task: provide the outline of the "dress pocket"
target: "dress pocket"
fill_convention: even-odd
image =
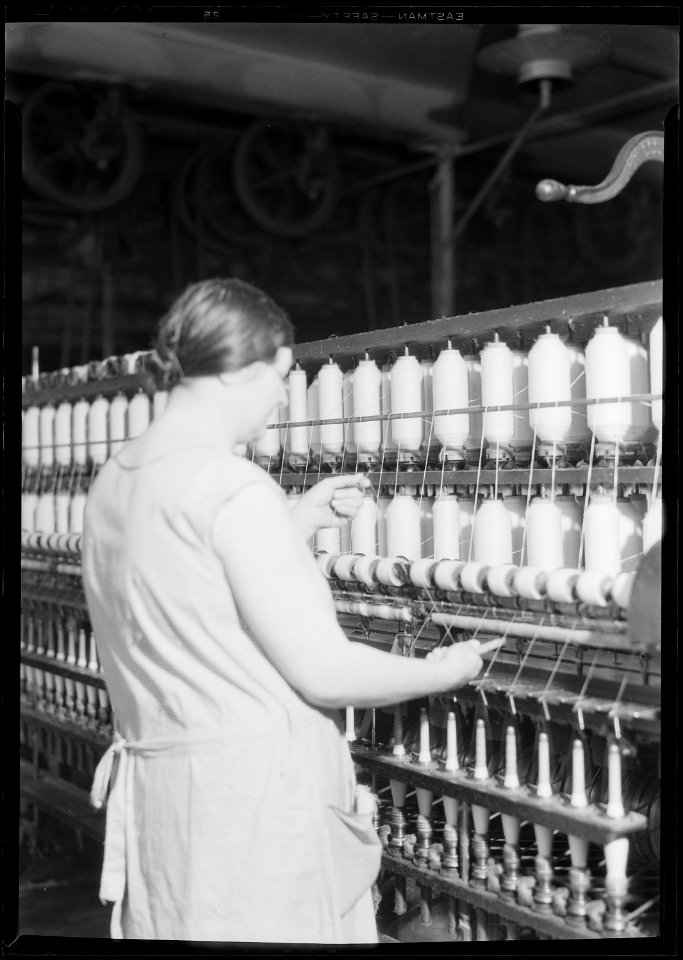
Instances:
[[[368,817],[346,812],[335,806],[328,806],[328,813],[337,897],[342,916],[347,913],[374,882],[380,870],[382,846]]]

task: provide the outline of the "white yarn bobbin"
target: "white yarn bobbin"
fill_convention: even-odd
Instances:
[[[91,462],[96,465],[101,465],[105,463],[108,457],[108,432],[109,400],[100,394],[90,406],[87,421],[87,454]]]
[[[39,495],[35,515],[35,528],[37,532],[48,534],[56,532],[56,516],[54,494],[46,492]]]
[[[55,443],[54,429],[56,412],[55,408],[50,402],[40,408],[39,421],[39,431],[40,465],[44,468],[50,468],[54,465]]]
[[[391,370],[390,391],[392,415],[421,412],[423,408],[423,371],[416,357],[409,354],[406,349],[405,354],[397,359]],[[391,435],[397,450],[409,453],[418,453],[422,442],[424,433],[422,418],[418,416],[406,418],[398,418],[391,421]]]
[[[528,566],[524,566],[517,571],[514,577],[514,587],[517,594],[527,599],[540,600],[547,594],[548,586],[548,579],[545,571],[536,567]]]
[[[621,573],[616,576],[611,586],[611,599],[622,609],[627,610],[629,605],[636,574],[632,572],[628,573]]]
[[[111,402],[109,410],[108,425],[109,451],[112,456],[118,452],[123,446],[127,439],[128,400],[123,393],[118,393]]]
[[[575,590],[579,598],[583,603],[596,606],[606,606],[609,598],[614,577],[596,572],[592,571],[585,571],[580,573],[575,585]]]
[[[474,544],[474,560],[482,564],[491,565],[505,563],[512,563],[512,527],[510,515],[502,501],[498,500],[482,501],[474,516],[474,528],[473,532]]]
[[[619,397],[628,397],[630,393],[629,355],[626,341],[615,327],[603,326],[596,329],[586,348],[586,395],[588,399]],[[598,441],[612,444],[623,441],[632,430],[632,414],[628,403],[622,401],[610,403],[589,404],[587,410],[588,425]]]
[[[289,420],[293,422],[300,422],[308,419],[308,392],[306,371],[297,366],[290,371],[288,378],[289,410]],[[286,435],[286,449],[289,454],[306,458],[309,451],[309,438],[310,428],[306,426],[302,427],[295,427],[289,426]]]
[[[432,510],[433,528],[433,555],[436,560],[460,558],[460,510],[458,498],[441,492],[435,497]]]
[[[326,552],[330,554],[337,555],[341,554],[341,535],[339,527],[327,527],[318,529],[315,535],[315,546],[316,550]]]
[[[548,572],[565,566],[563,544],[563,520],[561,510],[555,502],[544,498],[535,498],[529,505],[526,518],[526,537],[527,561],[529,566],[539,568]]]
[[[79,466],[85,466],[87,462],[87,428],[90,406],[86,400],[81,398],[74,404],[72,412],[72,456],[74,465]]]
[[[548,575],[546,583],[548,596],[555,602],[564,603],[576,603],[575,587],[579,574],[579,570],[566,568],[553,571]]]
[[[499,340],[495,340],[486,344],[481,353],[481,398],[483,406],[489,408],[501,405],[510,405],[514,403],[513,359],[512,352],[506,344]],[[512,410],[498,411],[487,409],[482,431],[487,442],[494,447],[498,445],[509,446],[514,434],[514,414]]]
[[[410,573],[411,582],[418,588],[429,589],[434,586],[433,575],[436,564],[433,558],[426,558],[415,561],[411,564]]]
[[[479,357],[470,355],[463,356],[467,370],[468,394],[468,407],[477,407],[482,405],[481,368],[481,362]],[[483,416],[481,412],[477,412],[469,414],[469,431],[465,443],[466,450],[479,452],[484,442],[482,430]]]
[[[363,498],[358,512],[351,522],[351,538],[350,549],[355,554],[376,555],[377,533],[377,504],[370,495]]]
[[[381,411],[381,398],[382,378],[381,371],[373,360],[367,358],[360,361],[354,372],[353,383],[353,403],[354,415],[360,417],[376,417],[378,419],[356,422],[354,428],[357,453],[370,454],[378,458],[381,447],[383,427],[382,422],[379,418]]]
[[[309,443],[311,454],[315,457],[319,457],[321,453],[321,446],[319,416],[319,385],[318,380],[316,377],[307,389],[307,401],[308,415],[307,419],[318,422],[313,423],[310,427],[306,428],[309,432],[310,439]]]
[[[57,533],[66,534],[70,533],[69,524],[69,515],[71,498],[69,494],[66,490],[61,490],[56,492],[54,497],[55,515],[55,529]]]
[[[529,402],[529,386],[528,355],[521,351],[512,351],[513,363],[513,404],[525,404]],[[514,447],[531,447],[533,440],[533,433],[530,423],[530,409],[524,408],[513,411],[513,422],[514,430],[511,442]]]
[[[390,557],[404,557],[409,560],[416,560],[421,558],[421,524],[420,509],[417,501],[413,497],[403,494],[398,494],[391,502],[387,508],[386,516],[387,534],[387,552]]]
[[[598,494],[593,496],[585,510],[584,520],[585,566],[586,571],[612,577],[621,572],[621,560],[619,518],[618,510],[610,497]]]
[[[326,423],[322,421],[344,418],[343,396],[344,388],[342,371],[336,363],[330,358],[329,362],[321,367],[318,373],[318,414],[321,421],[320,432],[321,450],[323,454],[341,455],[344,443],[344,426],[343,422],[335,423]]]
[[[470,593],[480,594],[485,592],[486,588],[486,582],[489,566],[483,563],[477,562],[469,562],[464,565],[460,571],[460,581],[463,589]]]
[[[71,533],[83,534],[83,529],[84,514],[86,503],[86,494],[82,491],[76,491],[72,496],[69,511],[69,527]]]
[[[529,392],[529,402],[533,404],[549,402],[569,401],[571,397],[571,354],[558,335],[550,332],[549,327],[546,332],[540,336],[530,350],[528,360]],[[546,443],[564,443],[569,437],[572,421],[572,408],[568,406],[530,408],[529,414],[531,427],[535,430],[539,441]]]
[[[151,420],[151,405],[149,397],[143,390],[139,390],[131,399],[128,404],[127,417],[127,433],[129,439],[133,439],[143,434],[149,427]]]
[[[433,410],[446,409],[467,409],[469,402],[468,366],[459,351],[452,349],[450,340],[447,349],[442,350],[433,366],[432,372]],[[445,451],[459,451],[464,448],[470,431],[470,418],[468,413],[435,416],[433,432]]]
[[[460,574],[466,565],[465,561],[459,560],[442,560],[437,563],[432,574],[435,583],[438,588],[445,591],[453,591],[461,588]]]
[[[22,456],[23,462],[27,467],[37,468],[40,461],[40,433],[39,429],[40,413],[40,408],[34,405],[29,407],[25,412],[22,422]]]
[[[487,584],[489,591],[497,596],[506,597],[510,597],[515,596],[514,579],[519,567],[513,564],[498,564],[490,567],[487,573]]]
[[[619,540],[620,546],[621,572],[635,572],[639,566],[643,551],[643,516],[641,510],[627,498],[617,500],[616,505],[619,516]]]
[[[72,440],[71,434],[72,426],[72,406],[69,401],[63,400],[56,409],[54,424],[55,462],[61,466],[67,466],[71,465],[72,459],[72,450],[71,446]]]

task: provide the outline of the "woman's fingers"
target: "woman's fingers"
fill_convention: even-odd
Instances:
[[[490,653],[498,649],[504,645],[506,641],[505,637],[482,642],[475,640],[469,642],[474,643],[480,644],[477,651],[481,657],[485,654]]]

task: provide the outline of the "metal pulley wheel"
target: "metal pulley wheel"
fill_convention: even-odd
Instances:
[[[238,142],[233,161],[233,175],[237,195],[244,208],[257,224],[267,231],[284,236],[301,237],[321,227],[332,216],[340,191],[340,179],[338,162],[330,147],[327,130],[323,125],[294,121],[264,121],[253,124]]]
[[[22,114],[22,168],[24,179],[39,196],[79,211],[89,212],[107,209],[122,201],[136,185],[143,168],[143,141],[142,134],[122,99],[120,91],[113,87],[97,87],[60,82],[48,82],[35,90],[25,104]]]

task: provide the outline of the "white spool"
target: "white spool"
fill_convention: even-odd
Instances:
[[[585,510],[584,525],[585,570],[605,576],[615,576],[621,571],[621,561],[619,521],[619,513],[611,498],[604,495],[594,495]]]
[[[390,392],[391,398],[391,414],[420,412],[423,408],[423,371],[416,357],[406,354],[397,359],[391,370]],[[397,449],[404,452],[415,453],[419,451],[423,438],[423,422],[421,417],[411,417],[406,419],[396,419],[391,421],[391,435]]]
[[[514,577],[514,588],[516,593],[525,599],[538,600],[542,599],[547,593],[548,583],[547,577],[545,572],[537,567],[527,566],[519,568]]]
[[[614,580],[611,586],[611,599],[622,609],[628,609],[635,578],[635,573],[620,573]]]
[[[659,497],[654,497],[651,501],[650,506],[643,520],[642,530],[643,544],[643,551],[647,553],[657,542],[661,541],[663,533],[663,518],[662,499]]]
[[[571,569],[564,568],[550,572],[547,578],[546,585],[548,595],[553,602],[564,603],[573,603],[576,601],[575,588],[579,573],[576,569]]]
[[[529,402],[533,404],[544,402],[569,401],[572,397],[571,386],[571,354],[558,335],[548,331],[540,336],[530,350],[528,360],[528,386]],[[570,434],[572,422],[572,410],[570,406],[559,407],[531,408],[529,412],[531,429],[535,429],[538,441],[545,443],[564,443]]]
[[[381,387],[380,404],[382,415],[389,415],[391,412],[391,367],[388,363],[382,367],[381,374]],[[390,452],[394,452],[397,448],[392,436],[392,421],[386,419],[382,421],[382,442],[385,453]]]
[[[376,557],[368,555],[357,557],[354,567],[354,575],[357,580],[373,590],[377,584],[377,580],[375,575],[375,571],[379,561]]]
[[[420,514],[421,538],[421,556],[426,557],[434,557],[434,527],[433,516],[434,498],[423,497],[419,502]]]
[[[357,446],[355,440],[355,435],[356,425],[348,419],[355,416],[355,412],[353,396],[353,386],[355,371],[347,371],[343,376],[343,415],[345,419],[344,428],[344,448],[347,453],[354,454],[357,450]]]
[[[487,574],[487,585],[490,592],[498,596],[507,597],[515,596],[514,579],[519,568],[513,564],[499,564],[489,567]]]
[[[378,457],[381,448],[382,434],[382,422],[379,418],[381,412],[381,399],[382,377],[381,373],[375,362],[370,359],[362,359],[354,371],[353,382],[353,407],[355,416],[366,416],[378,418],[374,420],[356,422],[354,428],[354,436],[357,452]]]
[[[619,533],[621,568],[621,573],[636,572],[642,558],[643,550],[643,516],[641,511],[628,499],[617,500],[616,506],[619,516]]]
[[[316,532],[315,539],[315,546],[317,550],[324,551],[335,556],[341,554],[341,537],[340,528],[336,527],[331,527],[327,528],[321,528]]]
[[[577,345],[569,343],[565,345],[570,357],[570,394],[572,401],[586,399],[586,376],[585,372],[586,360],[584,351]],[[587,408],[585,404],[573,404],[571,410],[571,425],[565,439],[567,443],[583,444],[590,442],[591,434],[587,418]]]
[[[377,551],[379,556],[384,557],[388,556],[387,523],[387,511],[392,501],[391,497],[379,496],[377,502]]]
[[[526,526],[527,534],[526,538],[527,554],[526,562],[533,567],[537,567],[547,572],[566,566],[564,561],[563,540],[563,523],[561,510],[554,501],[543,498],[535,498],[530,504],[527,511]]]
[[[39,433],[40,461],[41,467],[50,468],[54,465],[54,446],[55,442],[54,425],[56,412],[54,406],[49,403],[40,408],[39,423]]]
[[[432,575],[437,588],[447,591],[459,590],[461,585],[460,579],[460,575],[466,564],[464,561],[456,560],[443,560],[436,563]]]
[[[36,529],[35,522],[35,518],[38,502],[38,495],[34,493],[22,493],[21,512],[21,526],[22,530],[33,531]]]
[[[36,406],[31,406],[25,412],[22,424],[22,446],[23,462],[27,467],[37,468],[40,462],[39,433],[40,407]]]
[[[139,390],[131,399],[128,405],[127,418],[127,433],[129,439],[133,439],[141,435],[148,429],[151,418],[151,407],[149,397],[144,391]]]
[[[468,407],[477,407],[482,405],[481,366],[480,357],[467,355],[463,357],[467,370],[468,394]],[[469,420],[469,431],[465,444],[467,450],[478,452],[481,448],[483,440],[482,429],[482,412],[470,413]]]
[[[308,415],[307,419],[315,421],[319,421],[319,385],[318,380],[316,377],[307,389],[307,399]],[[315,423],[308,428],[309,445],[312,455],[316,457],[320,456],[321,451],[320,428],[319,423]]]
[[[57,533],[62,533],[66,534],[70,532],[69,525],[69,514],[71,498],[66,490],[57,491],[54,498],[55,504],[55,529]]]
[[[573,498],[563,498],[554,501],[561,513],[562,533],[563,567],[568,568],[578,568],[583,512],[581,505]]]
[[[344,426],[342,422],[331,424],[321,422],[330,419],[340,419],[344,417],[343,394],[344,388],[342,372],[337,364],[330,359],[328,363],[322,366],[318,374],[318,413],[321,421],[320,430],[321,449],[323,454],[341,455],[344,441]]]
[[[90,406],[87,421],[87,453],[91,462],[96,465],[104,464],[108,457],[108,425],[109,401],[100,394]]]
[[[268,421],[262,435],[254,440],[253,445],[254,456],[258,457],[269,458],[278,456],[281,450],[280,433],[279,429],[275,426],[268,426],[272,424],[279,424],[280,420],[280,410],[277,406],[271,413]]]
[[[425,558],[412,562],[410,569],[410,577],[412,584],[419,588],[430,589],[433,585],[433,575],[435,568],[435,563],[433,558]]]
[[[152,397],[152,418],[157,419],[164,411],[168,405],[169,395],[169,391],[164,389],[160,389],[155,391]]]
[[[87,428],[90,406],[86,400],[81,398],[74,405],[72,413],[72,445],[73,463],[77,466],[85,466],[87,462]]]
[[[613,577],[605,574],[593,571],[584,571],[579,574],[574,587],[575,591],[579,598],[583,603],[595,606],[606,606],[610,595],[613,581]]]
[[[61,466],[67,466],[71,465],[72,459],[71,438],[72,424],[72,405],[67,400],[63,400],[58,406],[56,411],[54,425],[55,459],[56,463]]]
[[[377,505],[371,496],[365,496],[362,501],[358,512],[351,522],[351,540],[350,549],[352,553],[373,556],[377,554]]]
[[[127,439],[128,406],[129,406],[127,398],[123,393],[119,392],[112,400],[109,410],[109,448],[111,456],[115,455],[123,446]]]
[[[473,558],[473,547],[472,538],[474,521],[475,501],[472,499],[460,498],[459,503],[460,547],[460,559],[467,561]]]
[[[629,351],[625,340],[615,327],[603,326],[597,328],[586,348],[586,395],[589,400],[604,397],[628,397],[630,393]],[[587,410],[588,425],[598,441],[608,443],[622,442],[631,434],[633,421],[630,404],[623,402],[589,404]]]
[[[77,491],[71,498],[69,513],[69,527],[71,533],[83,534],[83,521],[86,502],[86,494],[81,491]]]
[[[513,353],[506,344],[499,340],[495,340],[486,344],[481,353],[481,390],[482,404],[485,408],[500,405],[511,405],[514,401],[513,368]],[[488,443],[494,447],[498,445],[509,446],[514,434],[514,415],[512,410],[494,411],[489,409],[484,413],[483,434]]]
[[[648,351],[639,340],[625,339],[629,368],[629,395],[635,395],[648,393],[650,379],[649,374]],[[635,442],[645,442],[652,438],[651,415],[651,407],[649,401],[635,401],[629,405],[630,415],[630,427],[625,439]]]
[[[460,558],[460,523],[459,516],[460,512],[458,498],[444,493],[435,496],[432,513],[433,519],[433,555],[436,560]]]
[[[452,349],[450,342],[448,348],[441,351],[433,366],[432,376],[433,398],[433,410],[467,408],[469,401],[468,366],[459,351]],[[467,413],[436,416],[434,422],[433,433],[446,451],[458,451],[464,448],[470,431],[470,417]]]
[[[35,527],[36,531],[49,534],[55,532],[56,522],[54,494],[45,492],[39,495],[35,515]]]
[[[478,562],[469,562],[464,564],[459,573],[460,582],[464,590],[471,593],[480,594],[485,592],[487,587],[487,575],[490,568],[487,564]]]
[[[508,513],[510,518],[512,542],[512,562],[520,566],[524,561],[522,554],[522,547],[524,540],[524,534],[526,522],[526,497],[506,497],[502,501]]]
[[[490,500],[481,503],[474,516],[474,528],[473,532],[474,542],[473,556],[476,562],[492,565],[512,563],[512,533],[511,518],[502,501],[498,500]]]
[[[649,338],[649,370],[650,392],[662,394],[663,390],[663,318],[659,317],[652,329]],[[660,433],[662,429],[662,400],[652,401],[651,411],[653,424]]]
[[[398,494],[388,505],[386,515],[387,539],[387,549],[389,557],[403,557],[411,561],[421,558],[421,524],[420,509],[417,501],[411,496],[404,494]]]
[[[521,351],[512,351],[513,363],[513,404],[525,404],[529,402],[529,386],[528,355]],[[533,440],[533,434],[530,424],[530,412],[528,408],[513,411],[514,431],[511,444],[516,447],[531,447]]]
[[[308,407],[307,379],[305,370],[296,368],[291,370],[288,379],[289,391],[289,420],[294,422],[309,420]],[[289,454],[305,458],[308,456],[310,427],[294,427],[290,426],[287,431],[286,448]]]

